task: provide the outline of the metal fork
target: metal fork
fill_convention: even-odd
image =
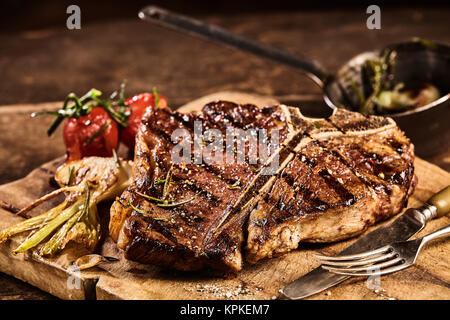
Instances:
[[[400,242],[396,242],[379,248],[374,250],[363,252],[358,254],[343,256],[334,256],[336,257],[315,254],[314,256],[322,262],[322,268],[337,274],[353,276],[373,276],[382,275],[398,271],[409,267],[414,264],[420,251],[425,244],[430,241],[450,234],[450,224],[438,230],[419,239]]]

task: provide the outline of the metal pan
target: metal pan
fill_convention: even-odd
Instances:
[[[394,119],[416,146],[416,154],[423,157],[428,157],[449,149],[450,145],[450,49],[448,45],[434,43],[430,45],[420,41],[411,41],[386,47],[397,52],[395,63],[394,76],[397,82],[403,82],[406,86],[416,83],[430,83],[439,88],[442,97],[422,107],[405,112],[385,115]],[[383,50],[362,53],[353,58],[334,74],[329,73],[319,62],[308,58],[294,55],[286,51],[266,45],[251,39],[230,32],[217,26],[207,24],[191,18],[170,12],[164,9],[154,6],[150,6],[143,9],[138,13],[141,19],[162,24],[183,32],[209,39],[236,49],[275,61],[303,71],[323,90],[325,103],[332,109],[340,107],[357,110],[357,98],[352,87],[352,82],[362,89],[363,85],[361,70],[366,60],[378,57]]]

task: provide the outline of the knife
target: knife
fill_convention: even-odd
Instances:
[[[441,217],[450,212],[450,186],[448,186],[432,196],[424,205],[419,208],[410,208],[402,215],[387,225],[379,228],[362,237],[337,255],[343,255],[354,254],[369,250],[375,249],[393,242],[407,240],[417,233],[422,230],[428,221],[434,218]],[[280,291],[285,297],[295,300],[305,298],[334,286],[351,277],[349,276],[338,275],[325,270],[320,266],[307,274],[292,282]]]

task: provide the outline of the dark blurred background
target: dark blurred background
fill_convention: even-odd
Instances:
[[[174,107],[199,96],[222,90],[241,90],[274,96],[286,102],[316,100],[321,91],[301,73],[268,61],[197,39],[141,21],[137,17],[138,10],[149,4],[154,4],[216,24],[236,32],[285,49],[314,58],[333,71],[353,56],[363,51],[381,47],[389,43],[417,36],[445,42],[449,40],[449,1],[410,1],[406,4],[399,1],[377,2],[381,9],[382,30],[368,30],[365,23],[367,18],[366,9],[371,2],[337,1],[231,1],[183,0],[163,1],[129,0],[105,1],[68,1],[46,0],[40,1],[2,0],[0,6],[0,71],[2,75],[0,82],[0,105],[62,100],[71,91],[81,94],[94,87],[108,93],[116,89],[126,78],[128,94],[149,90],[156,85],[168,98]],[[81,30],[67,30],[66,25],[66,7],[76,3],[81,9]]]
[[[94,1],[84,0],[79,1],[53,0],[32,1],[28,0],[2,0],[0,5],[1,11],[0,15],[1,19],[0,24],[2,33],[31,29],[37,29],[45,27],[64,26],[66,18],[64,14],[66,8],[73,3],[83,8],[83,23],[90,23],[135,18],[138,10],[147,5],[153,4],[184,13],[198,15],[221,14],[231,14],[229,15],[257,12],[282,12],[312,10],[334,11],[339,10],[349,10],[357,8],[364,10],[372,3],[390,9],[395,7],[404,9],[413,7],[450,6],[449,1],[440,0],[424,1],[413,0],[409,1],[400,1],[396,0],[386,1],[353,1],[349,0],[333,1],[328,0],[318,1],[280,0],[276,1],[270,0],[249,1],[223,0],[161,0],[157,1],[145,0],[98,0]]]

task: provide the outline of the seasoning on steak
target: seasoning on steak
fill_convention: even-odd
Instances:
[[[413,164],[414,156],[413,146],[390,118],[370,117],[338,109],[328,120],[315,120],[304,118],[301,114],[297,114],[297,120],[305,130],[306,138],[302,141],[302,145],[295,154],[295,158],[279,174],[271,190],[250,214],[248,226],[248,235],[246,247],[246,259],[253,263],[264,258],[287,252],[298,247],[299,242],[332,242],[358,235],[376,222],[398,213],[405,207],[408,195],[414,191],[415,183]]]
[[[341,240],[358,234],[377,221],[394,215],[402,209],[414,187],[413,160],[413,146],[390,118],[366,117],[359,114],[339,109],[328,119],[311,119],[303,117],[298,109],[281,105],[260,109],[252,105],[239,105],[229,102],[219,101],[206,105],[200,113],[183,114],[162,108],[149,110],[144,118],[136,139],[135,158],[132,184],[111,207],[110,234],[129,260],[184,270],[194,270],[209,268],[226,271],[239,271],[243,266],[242,247],[247,261],[252,262],[297,248],[300,241],[325,242]],[[278,129],[280,144],[271,149],[272,156],[264,163],[249,163],[247,154],[244,163],[211,163],[201,147],[204,163],[173,164],[171,156],[173,146],[172,135],[176,129],[186,129],[192,136],[197,121],[201,121],[202,130],[219,129],[224,135],[227,128],[244,129],[267,129],[269,138],[271,130]],[[171,169],[174,183],[169,186],[169,197],[176,202],[191,201],[171,208],[165,208],[141,196],[137,192],[153,197],[160,197],[164,192],[163,180]],[[276,155],[279,165],[278,170],[271,175],[261,173],[273,163]]]

